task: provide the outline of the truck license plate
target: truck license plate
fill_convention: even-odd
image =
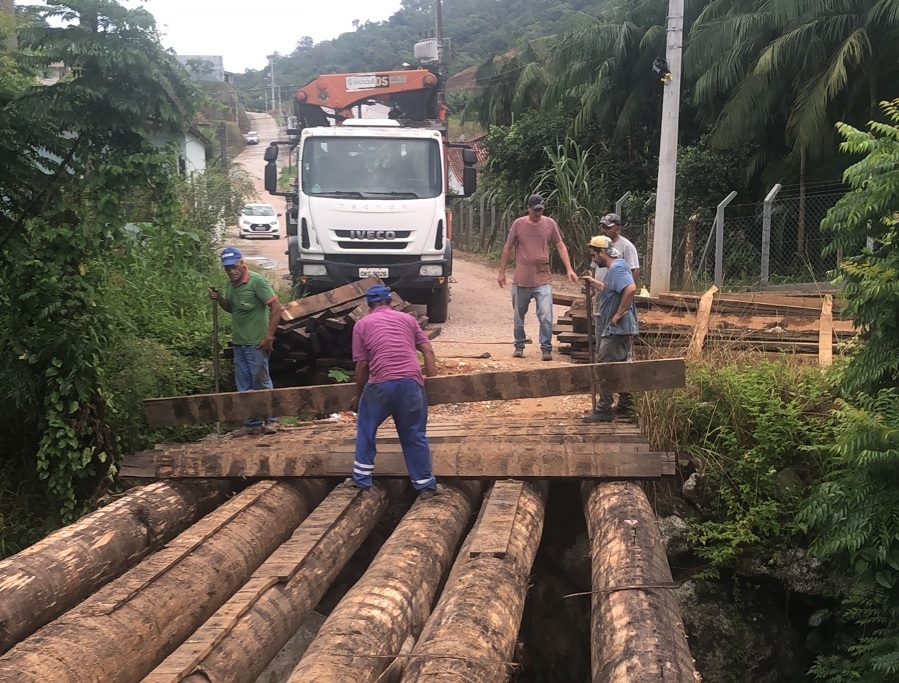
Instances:
[[[384,278],[389,277],[389,268],[359,268],[359,277],[375,277]]]

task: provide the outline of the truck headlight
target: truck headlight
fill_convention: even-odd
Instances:
[[[327,273],[326,267],[323,265],[303,265],[303,274],[306,276],[325,276]]]
[[[420,276],[434,277],[443,276],[443,265],[425,265],[420,268]]]

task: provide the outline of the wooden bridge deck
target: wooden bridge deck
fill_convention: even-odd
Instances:
[[[586,424],[576,416],[533,420],[469,420],[465,422],[431,422],[428,428],[435,477],[442,478],[503,478],[652,479],[675,474],[674,454],[653,451],[634,423]],[[277,434],[235,438],[210,438],[201,443],[164,445],[126,457],[119,476],[137,478],[215,478],[219,477],[264,478],[350,476],[355,448],[355,425],[323,421],[284,429]],[[398,437],[391,423],[379,429],[376,477],[407,477]]]

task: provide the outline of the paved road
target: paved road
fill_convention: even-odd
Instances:
[[[253,176],[258,196],[253,200],[271,204],[277,212],[283,214],[285,210],[285,201],[283,197],[272,196],[265,192],[263,185],[264,169],[263,152],[270,142],[278,138],[278,129],[274,118],[266,114],[249,113],[253,128],[259,133],[260,141],[258,145],[247,146],[246,150],[234,160]],[[289,274],[287,252],[286,222],[282,215],[281,222],[281,230],[282,238],[277,240],[256,238],[243,240],[238,238],[236,226],[229,227],[226,242],[238,247],[248,259],[258,259],[271,275],[271,279],[285,285],[290,283],[281,279]]]

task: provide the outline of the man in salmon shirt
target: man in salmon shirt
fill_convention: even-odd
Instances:
[[[507,265],[514,247],[515,253],[515,268],[512,287],[512,303],[515,317],[514,324],[514,357],[523,358],[526,339],[524,321],[532,297],[536,302],[537,316],[539,323],[539,340],[544,361],[552,361],[552,285],[549,249],[550,245],[555,245],[570,281],[576,283],[580,279],[572,268],[568,251],[556,222],[543,214],[545,206],[543,196],[533,193],[527,200],[528,215],[516,219],[512,225],[501,255],[497,280],[501,288],[505,286]]]
[[[408,314],[393,309],[390,288],[375,284],[365,293],[370,312],[355,324],[353,331],[353,358],[356,363],[356,394],[349,408],[358,411],[356,444],[352,483],[360,489],[369,489],[372,485],[376,447],[375,440],[379,426],[389,417],[393,417],[412,484],[424,500],[439,492],[432,470],[431,456],[426,431],[428,411],[423,377],[417,351],[424,357],[425,375],[432,377],[437,374],[436,359],[431,345],[415,318]]]

